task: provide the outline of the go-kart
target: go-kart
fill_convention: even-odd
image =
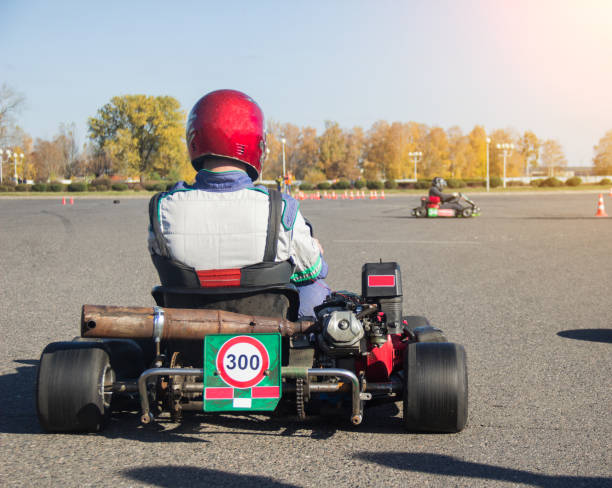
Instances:
[[[480,215],[481,210],[472,200],[462,193],[458,193],[457,198],[450,203],[454,204],[459,203],[460,209],[451,208],[449,204],[441,203],[440,198],[436,196],[422,197],[420,206],[412,209],[412,215],[417,218],[424,217],[462,217],[467,218]]]
[[[50,343],[42,352],[37,379],[37,415],[43,430],[51,432],[96,432],[103,429],[112,410],[136,411],[139,406],[141,423],[148,424],[156,420],[180,421],[184,411],[215,412],[271,412],[281,404],[292,408],[299,419],[324,410],[321,405],[333,403],[335,411],[347,411],[352,424],[357,425],[363,421],[364,407],[403,400],[403,425],[410,431],[459,432],[466,425],[469,406],[465,347],[447,341],[442,331],[431,326],[425,317],[402,315],[401,269],[396,262],[364,264],[361,295],[337,290],[315,309],[315,316],[296,320],[298,293],[293,285],[268,286],[263,289],[154,287],[152,294],[158,306],[150,308],[83,305],[81,321],[81,336],[71,341]],[[264,309],[267,316],[251,312]]]

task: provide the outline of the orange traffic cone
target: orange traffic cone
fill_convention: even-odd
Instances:
[[[69,201],[70,205],[73,205],[74,204],[74,200],[72,196],[71,196]]]
[[[610,190],[609,196],[612,197],[612,187]]]
[[[62,197],[62,205],[66,205],[66,198],[64,197]]]
[[[381,190],[381,192],[380,199],[384,200],[385,199],[385,195],[384,190]]]
[[[335,191],[333,191],[332,194],[331,199],[333,200],[337,200],[337,195]]]
[[[352,190],[350,193],[350,200],[353,200],[354,198],[354,194]]]
[[[366,191],[362,190],[361,195],[361,199],[365,199],[365,192]]]
[[[599,194],[598,208],[597,209],[596,217],[608,217],[608,216],[605,211],[604,203],[603,198],[603,194]]]

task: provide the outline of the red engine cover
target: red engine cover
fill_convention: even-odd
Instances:
[[[387,382],[392,372],[402,367],[403,350],[405,349],[406,343],[401,342],[401,335],[397,334],[387,335],[387,340],[381,347],[372,347],[365,359],[358,360],[356,366],[357,371],[365,370],[366,380],[373,382]]]

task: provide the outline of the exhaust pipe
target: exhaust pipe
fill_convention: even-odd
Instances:
[[[285,319],[247,315],[217,310],[199,309],[181,309],[154,307],[127,307],[84,305],[82,309],[81,324],[81,336],[88,338],[152,338],[157,341],[169,339],[202,340],[206,335],[228,334],[279,333],[283,336],[289,336],[299,333],[307,333],[315,331],[315,324],[310,321],[292,322]]]

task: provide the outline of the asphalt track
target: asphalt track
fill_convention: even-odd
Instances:
[[[77,199],[74,205],[61,206],[59,199],[0,199],[0,487],[246,486],[297,487],[306,486],[509,486],[564,487],[612,486],[612,374],[612,219],[595,218],[597,195],[592,193],[522,195],[476,195],[484,215],[474,219],[409,219],[409,209],[417,203],[417,197],[389,197],[384,201],[302,201],[303,212],[312,221],[330,267],[329,284],[336,289],[360,290],[360,267],[365,261],[396,260],[402,265],[405,313],[426,315],[454,341],[464,344],[469,355],[470,409],[467,429],[456,435],[408,434],[402,431],[400,404],[367,409],[363,425],[353,428],[346,420],[313,418],[302,425],[293,417],[202,415],[189,417],[182,425],[165,423],[143,429],[135,412],[114,418],[106,431],[98,435],[53,435],[41,433],[35,414],[34,390],[39,353],[47,343],[76,336],[82,303],[152,306],[149,290],[158,281],[146,251],[147,200],[143,199]],[[612,214],[612,199],[605,195],[607,210]]]

